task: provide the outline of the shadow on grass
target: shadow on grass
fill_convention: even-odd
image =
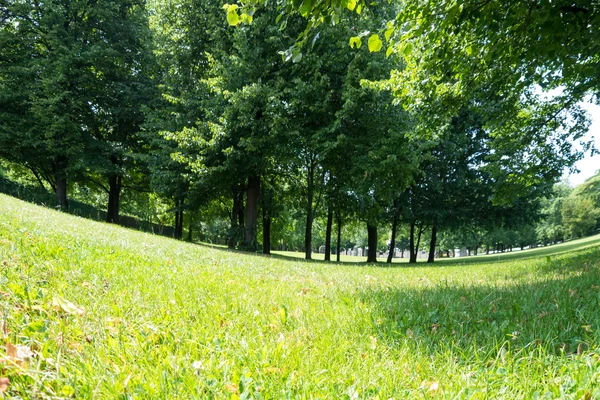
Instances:
[[[538,350],[549,355],[576,353],[598,347],[600,318],[600,248],[579,253],[570,257],[542,260],[527,273],[520,276],[512,275],[494,283],[479,282],[464,284],[453,282],[443,282],[433,285],[424,282],[421,286],[398,290],[388,289],[370,290],[359,293],[359,298],[371,311],[375,336],[391,346],[407,345],[413,350],[429,355],[441,354],[450,352],[460,359],[472,359],[477,352],[483,358],[496,358],[500,349],[530,352]]]

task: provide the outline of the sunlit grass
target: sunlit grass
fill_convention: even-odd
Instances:
[[[516,249],[511,252],[507,251],[503,253],[481,254],[474,256],[462,257],[438,258],[434,261],[437,263],[460,264],[469,263],[478,263],[513,260],[517,259],[561,254],[567,252],[600,246],[600,234],[548,246],[522,250]],[[358,263],[365,262],[367,256],[356,256],[343,254],[339,257],[341,262],[354,263]],[[288,251],[280,251],[276,250],[271,253],[280,256],[292,258],[305,258],[304,252]],[[405,258],[394,258],[392,263],[408,263],[408,251],[405,251]],[[311,258],[316,261],[324,261],[324,254],[313,253]],[[378,263],[386,263],[387,257],[377,257]],[[419,262],[427,262],[427,257],[416,260]],[[335,260],[336,256],[332,255],[330,259]],[[224,248],[227,246],[220,246]]]
[[[558,255],[480,264],[386,268],[381,266],[325,264],[248,255],[194,245],[77,218],[0,196],[0,323],[7,345],[0,348],[0,377],[9,377],[8,397],[39,398],[334,398],[535,398],[600,398],[600,351],[598,342],[600,325],[600,251],[597,247]]]

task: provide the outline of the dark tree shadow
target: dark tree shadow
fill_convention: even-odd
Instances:
[[[600,249],[583,251],[573,256],[542,261],[528,277],[512,274],[501,281],[487,284],[478,282],[467,284],[449,282],[397,290],[383,288],[364,291],[358,294],[359,298],[372,312],[374,335],[391,346],[408,345],[413,349],[429,355],[435,355],[450,349],[460,357],[472,357],[474,347],[484,354],[497,354],[500,347],[516,350],[532,351],[539,349],[554,355],[574,354],[598,346],[600,323]]]

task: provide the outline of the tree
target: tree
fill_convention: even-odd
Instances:
[[[145,45],[147,25],[143,3],[135,1],[69,2],[56,0],[47,2],[10,2],[3,15],[4,22],[0,29],[0,40],[5,45],[2,50],[4,63],[0,69],[0,83],[5,94],[0,101],[14,103],[1,112],[0,147],[11,150],[2,156],[27,166],[41,181],[45,180],[56,193],[58,206],[67,209],[67,180],[79,178],[85,174],[86,166],[96,167],[105,163],[111,188],[109,206],[113,211],[108,215],[118,215],[118,196],[120,187],[118,175],[122,176],[122,144],[136,129],[141,119],[139,86],[144,80],[141,68],[147,64]]]
[[[596,219],[599,215],[599,211],[595,208],[592,199],[573,196],[566,198],[561,207],[561,212],[567,235],[571,238],[578,238],[592,233],[594,228],[596,225]]]

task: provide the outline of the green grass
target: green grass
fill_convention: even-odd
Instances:
[[[316,263],[248,255],[188,244],[87,220],[45,209],[0,195],[0,329],[8,345],[0,347],[0,376],[9,377],[8,398],[219,398],[329,398],[333,399],[444,398],[600,398],[600,250],[597,246],[558,255],[496,262],[391,268],[379,266]]]
[[[517,250],[510,252],[463,257],[443,258],[436,259],[435,263],[456,264],[477,263],[514,260],[525,258],[556,255],[577,250],[600,246],[600,234],[549,246],[523,250]],[[305,258],[304,252],[284,251],[272,251],[273,254],[284,257],[295,258]],[[358,263],[365,262],[366,256],[361,257],[348,255],[341,255],[340,261],[344,263]],[[312,258],[316,261],[324,261],[324,254],[313,253]],[[392,263],[408,263],[408,258],[394,258]],[[378,263],[385,263],[388,257],[378,257]],[[419,258],[417,262],[426,262],[426,258]],[[332,259],[335,259],[336,255],[332,255]],[[224,248],[227,246],[215,246]],[[408,257],[408,252],[404,254]]]

